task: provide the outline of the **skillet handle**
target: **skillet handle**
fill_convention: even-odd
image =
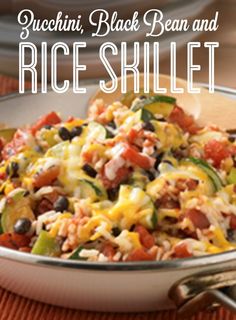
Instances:
[[[200,311],[217,307],[220,305],[222,305],[236,314],[236,270],[227,270],[223,272],[205,273],[194,274],[179,281],[172,286],[169,291],[169,298],[176,304],[180,318],[180,319],[184,319],[185,317],[189,317]]]

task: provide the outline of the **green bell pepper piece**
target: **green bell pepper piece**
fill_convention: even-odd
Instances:
[[[34,254],[46,256],[55,257],[59,256],[61,251],[60,248],[60,246],[57,240],[53,237],[46,231],[42,230],[39,235],[39,236],[32,249],[31,253]]]

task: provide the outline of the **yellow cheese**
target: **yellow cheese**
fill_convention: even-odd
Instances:
[[[12,191],[15,189],[15,188],[13,184],[14,183],[9,182],[5,184],[4,189],[4,194],[7,195]]]
[[[169,165],[163,164],[160,169],[161,169],[161,173],[159,177],[158,177],[147,185],[146,189],[147,193],[155,200],[159,198],[162,192],[166,185],[166,188],[170,182],[171,185],[175,181],[182,179],[193,179],[199,181],[199,183],[195,191],[195,195],[202,194],[208,195],[212,195],[213,189],[211,182],[205,172],[196,166],[191,164],[182,165],[176,168]]]
[[[120,187],[119,198],[116,204],[110,209],[108,213],[108,217],[123,229],[128,229],[134,224],[140,223],[144,225],[144,226],[148,228],[152,227],[152,223],[151,221],[154,210],[154,206],[150,199],[142,189],[138,188],[133,188],[129,186],[124,186],[124,185]]]
[[[166,218],[167,217],[175,218],[178,219],[180,214],[181,213],[179,209],[159,209],[158,212],[158,221],[160,222]]]
[[[69,122],[64,123],[63,126],[64,128],[65,126],[68,130],[72,130],[74,127],[84,125],[82,124],[86,121],[85,120],[77,118]]]
[[[59,216],[53,225],[49,232],[51,236],[56,237],[58,233],[60,227],[63,219],[68,219],[72,217],[72,214],[68,212],[66,213],[64,213]]]
[[[85,225],[81,226],[78,236],[80,242],[85,242],[89,240],[91,240],[93,241],[97,239],[103,235],[99,232],[96,232],[95,229],[100,226],[102,225],[102,223],[106,225],[106,230],[109,232],[111,232],[112,226],[111,222],[105,217],[101,215],[96,215],[98,216],[91,217],[90,219]]]
[[[172,149],[176,149],[181,145],[185,143],[185,141],[184,136],[181,130],[176,126],[174,124],[152,120],[153,121],[151,121],[155,128],[155,132],[160,142],[160,149],[163,151],[168,151],[171,147]]]
[[[138,249],[142,247],[142,246],[139,239],[139,234],[135,232],[131,232],[127,230],[123,230],[118,237],[117,237],[113,240],[115,244],[116,244],[119,246],[119,250],[124,253],[128,253],[134,250],[134,249]]]
[[[212,231],[214,233],[214,237],[213,241],[214,245],[215,245],[220,248],[224,250],[223,251],[227,250],[231,250],[236,248],[236,245],[231,243],[228,241],[226,239],[224,235],[222,230],[220,228],[216,227],[214,227]]]
[[[223,251],[224,251],[224,249],[220,249],[220,248],[211,244],[205,243],[207,252],[211,254],[214,254],[219,253]]]

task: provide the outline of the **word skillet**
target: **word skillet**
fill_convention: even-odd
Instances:
[[[56,43],[49,49],[46,42],[41,43],[41,48],[37,48],[32,42],[21,42],[19,46],[19,93],[25,93],[25,77],[31,78],[32,88],[32,93],[36,93],[39,91],[46,94],[48,85],[47,78],[48,68],[52,76],[50,80],[52,90],[59,93],[64,93],[72,86],[74,93],[86,93],[86,88],[80,86],[80,79],[84,77],[87,69],[87,65],[81,64],[80,54],[85,54],[86,46],[86,42],[74,42],[72,49],[66,43],[60,42]],[[118,83],[118,77],[121,76],[121,93],[126,93],[127,89],[127,75],[133,72],[134,78],[134,86],[133,90],[136,94],[142,89],[146,93],[150,92],[149,73],[153,73],[154,77],[152,89],[155,93],[166,93],[166,89],[159,86],[159,58],[161,49],[158,41],[151,44],[148,42],[140,43],[135,41],[132,46],[128,46],[126,42],[121,42],[120,47],[111,42],[105,42],[99,47],[97,61],[102,65],[103,75],[111,80],[108,87],[104,80],[99,80],[99,85],[101,90],[106,93],[112,93],[117,89]],[[193,86],[193,77],[194,73],[200,70],[201,66],[193,63],[194,51],[201,46],[208,51],[209,57],[209,92],[214,92],[214,61],[215,49],[219,46],[219,42],[207,42],[203,43],[197,42],[189,42],[186,47],[187,53],[186,68],[187,72],[186,76],[188,84],[187,89],[188,93],[199,93],[200,89]],[[178,61],[176,43],[171,41],[170,46],[170,80],[171,78],[170,89],[171,93],[183,93],[185,89],[176,86],[176,78]],[[71,60],[72,73],[73,75],[72,80],[66,79],[60,83],[57,77],[60,59]],[[145,68],[144,88],[140,89],[139,79],[139,75],[143,70],[143,65]],[[117,71],[114,60],[120,59],[120,69]],[[41,84],[38,89],[38,84],[41,79]]]

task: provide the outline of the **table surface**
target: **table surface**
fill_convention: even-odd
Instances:
[[[30,300],[19,296],[0,288],[0,320],[16,320],[20,319],[29,320],[35,319],[40,320],[73,320],[77,319],[84,320],[119,320],[176,320],[177,316],[175,311],[168,311],[139,314],[114,314],[96,313],[72,310],[48,305]],[[216,56],[216,84],[228,86],[236,88],[235,73],[236,75],[236,65],[235,61],[236,51],[236,30],[235,26],[236,12],[236,0],[219,0],[207,10],[206,16],[211,16],[215,10],[219,10],[220,14],[220,24],[221,26],[217,32],[213,34],[206,34],[200,38],[200,41],[220,41],[220,47],[217,51]],[[190,319],[192,320],[236,320],[236,315],[222,308],[215,311],[200,313]],[[207,52],[203,50],[199,50],[196,59],[196,63],[202,64],[202,70],[196,76],[195,81],[208,82],[208,69],[207,71],[208,59]],[[9,93],[18,91],[18,80],[0,75],[0,95],[4,95]],[[179,60],[178,65],[186,65],[186,53],[184,49],[179,55]],[[169,69],[168,62],[164,62],[161,68],[161,72],[168,73]],[[179,77],[186,78],[186,70],[183,68],[177,71]]]

